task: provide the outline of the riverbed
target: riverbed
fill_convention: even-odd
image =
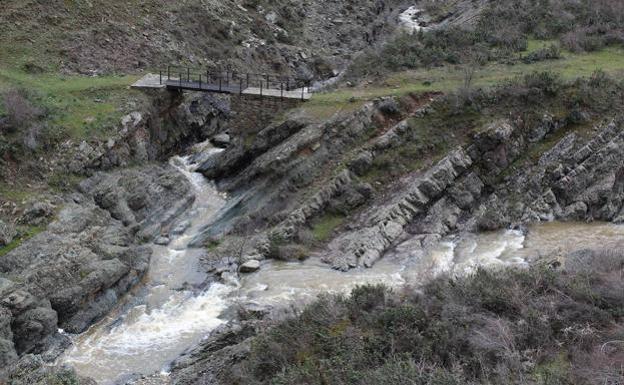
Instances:
[[[227,197],[217,191],[215,185],[196,172],[190,157],[174,157],[170,163],[188,178],[195,191],[196,199],[192,207],[170,232],[168,245],[152,245],[154,251],[149,273],[143,285],[135,290],[106,318],[81,335],[73,337],[73,345],[62,358],[62,362],[74,366],[79,374],[93,378],[103,385],[122,383],[137,376],[159,373],[166,377],[171,362],[206,338],[213,330],[228,321],[228,309],[241,304],[275,307],[306,303],[324,292],[347,293],[355,286],[365,284],[383,284],[393,287],[416,285],[441,274],[454,276],[468,274],[481,266],[493,268],[512,266],[523,268],[538,258],[556,258],[568,251],[584,248],[621,247],[624,226],[601,223],[548,223],[535,225],[523,230],[503,230],[489,233],[456,235],[444,238],[427,250],[423,250],[419,238],[407,239],[390,252],[372,268],[338,272],[314,258],[294,263],[266,261],[257,273],[241,276],[226,283],[211,282],[201,268],[201,259],[206,250],[192,247],[193,238],[221,216],[227,205]]]

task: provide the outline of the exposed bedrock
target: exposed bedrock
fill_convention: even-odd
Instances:
[[[409,102],[384,99],[364,106],[352,114],[342,116],[321,124],[309,124],[294,118],[261,130],[250,144],[238,143],[205,163],[201,169],[207,177],[220,178],[220,186],[234,194],[236,215],[226,216],[231,225],[222,232],[245,236],[247,228],[255,231],[243,259],[261,259],[271,255],[271,248],[277,244],[290,245],[316,219],[330,212],[345,216],[344,224],[318,254],[336,269],[345,270],[359,266],[370,267],[390,249],[406,238],[418,238],[423,249],[452,232],[489,230],[546,220],[590,220],[623,221],[622,200],[624,192],[622,125],[620,119],[599,125],[590,135],[575,134],[565,121],[546,114],[538,122],[528,125],[520,121],[499,120],[476,130],[462,146],[452,149],[439,161],[406,175],[389,186],[376,186],[376,193],[366,182],[366,176],[377,157],[397,150],[408,137],[411,127],[406,118],[427,114],[427,103]],[[213,233],[204,236],[198,243],[209,241]]]
[[[59,343],[58,327],[75,334],[81,332],[109,312],[121,296],[140,281],[148,268],[152,249],[141,244],[146,240],[153,239],[166,230],[170,223],[193,203],[194,196],[186,179],[171,166],[145,166],[147,167],[108,173],[99,173],[79,184],[80,193],[75,193],[46,230],[27,241],[0,259],[0,272],[4,278],[0,278],[0,362],[7,363],[26,353],[39,353]]]
[[[210,178],[219,178],[219,187],[232,193],[232,215],[223,217],[230,223],[226,232],[245,235],[246,229],[255,229],[254,241],[258,244],[253,253],[266,254],[270,236],[276,236],[286,240],[292,236],[297,227],[313,216],[323,211],[328,199],[337,198],[348,192],[352,196],[348,201],[360,200],[368,194],[366,186],[352,178],[348,170],[335,168],[351,151],[377,132],[393,124],[394,118],[386,116],[379,109],[380,102],[367,104],[354,113],[338,117],[322,124],[312,124],[294,117],[283,122],[270,125],[258,132],[251,143],[238,142],[206,162],[198,169]],[[207,234],[197,239],[197,243],[206,242],[213,234]],[[275,226],[275,231],[268,231]]]
[[[567,135],[535,162],[527,160],[527,152],[547,135],[563,127],[546,115],[537,129],[529,131],[520,130],[511,122],[503,121],[493,124],[475,136],[469,144],[455,150],[421,175],[412,176],[402,183],[404,187],[395,193],[391,203],[374,207],[358,216],[356,229],[342,233],[330,242],[322,257],[336,268],[344,270],[355,266],[370,266],[390,248],[407,237],[420,239],[422,247],[452,232],[492,230],[515,225],[552,220],[582,220],[623,221],[622,205],[624,185],[624,171],[621,166],[624,159],[623,143],[624,137],[623,128],[620,120],[600,126],[592,140],[588,141],[573,133]],[[522,162],[526,167],[516,169],[513,162]]]

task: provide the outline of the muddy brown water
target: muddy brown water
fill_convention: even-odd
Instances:
[[[190,246],[191,240],[217,217],[226,204],[226,198],[215,189],[214,185],[195,172],[189,158],[175,158],[171,161],[191,182],[197,193],[196,202],[168,246],[155,246],[149,274],[144,285],[126,298],[111,315],[81,335],[73,337],[73,345],[60,360],[75,367],[79,374],[93,378],[101,385],[121,383],[134,376],[161,373],[166,377],[169,364],[187,350],[198,344],[216,328],[227,322],[227,308],[242,303],[275,306],[306,303],[324,292],[347,293],[357,285],[382,283],[392,287],[423,282],[441,273],[457,275],[469,273],[479,266],[527,266],[533,259],[583,248],[614,248],[622,246],[624,226],[600,223],[550,223],[531,226],[527,233],[511,230],[480,234],[469,234],[445,238],[433,249],[423,252],[415,240],[406,240],[370,269],[355,269],[345,273],[333,270],[316,259],[295,263],[265,262],[259,272],[203,288],[199,286],[207,276],[200,269],[200,259],[204,251]]]

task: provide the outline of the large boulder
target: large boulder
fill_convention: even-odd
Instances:
[[[257,260],[249,260],[241,265],[239,271],[242,273],[251,273],[255,272],[260,269],[261,263]]]

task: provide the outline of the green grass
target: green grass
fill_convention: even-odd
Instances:
[[[20,235],[10,243],[4,247],[0,247],[0,257],[4,256],[21,245],[25,241],[31,238],[45,230],[45,226],[30,226],[26,227],[19,227],[18,231]]]
[[[26,89],[32,102],[39,107],[44,109],[48,115],[45,120],[52,125],[59,128],[70,137],[76,139],[88,139],[97,138],[118,123],[123,113],[124,104],[129,97],[138,97],[139,93],[128,90],[128,86],[137,80],[137,76],[110,76],[94,77],[74,75],[70,76],[55,74],[30,74],[18,69],[7,67],[0,67],[0,91],[12,88]]]
[[[32,196],[32,192],[20,187],[15,186],[11,186],[0,180],[0,195],[3,199],[12,201],[17,202],[21,202],[26,200]]]
[[[307,108],[320,108],[324,106],[328,108],[335,108],[346,105],[355,100],[371,100],[375,98],[387,96],[398,96],[414,93],[439,91],[444,92],[453,91],[464,85],[464,73],[461,66],[445,66],[436,68],[405,71],[391,75],[384,80],[366,87],[344,88],[331,92],[321,93],[314,95]],[[497,63],[490,63],[476,70],[472,85],[476,87],[488,87],[493,86],[507,79],[533,72],[551,71],[560,74],[562,78],[568,80],[588,76],[600,69],[611,75],[618,75],[624,72],[624,49],[620,48],[610,47],[602,50],[590,53],[575,53],[564,51],[562,59],[546,61],[528,64],[521,63],[513,65]],[[552,44],[552,41],[530,41],[527,52],[531,52]]]
[[[529,39],[528,41],[527,48],[525,53],[529,54],[530,53],[536,52],[540,50],[548,47],[552,45],[558,45],[558,41],[554,40],[545,40]]]
[[[341,225],[344,221],[346,217],[331,214],[327,214],[321,218],[313,225],[312,230],[313,237],[319,242],[323,242],[329,239],[335,229]]]

